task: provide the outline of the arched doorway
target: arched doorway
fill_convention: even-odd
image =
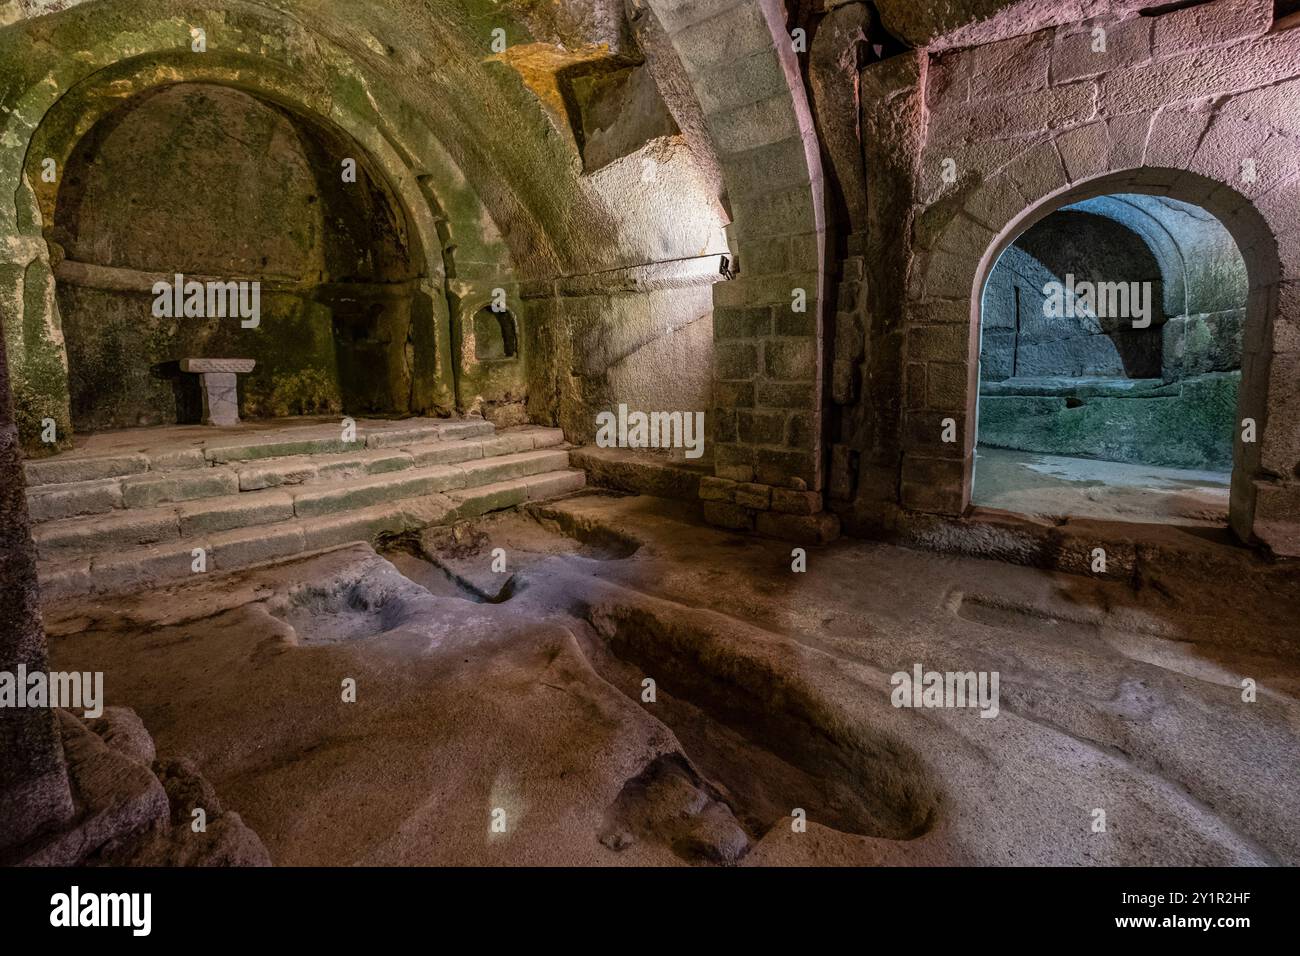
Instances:
[[[1286,413],[1292,391],[1284,374],[1294,363],[1296,350],[1288,316],[1294,313],[1295,289],[1284,267],[1295,237],[1278,226],[1286,219],[1286,191],[1274,189],[1259,199],[1202,173],[1163,167],[1125,168],[1071,180],[1054,149],[1034,148],[1011,173],[986,179],[966,197],[961,212],[949,213],[932,235],[929,252],[916,262],[908,287],[909,308],[903,380],[908,409],[904,416],[900,501],[909,511],[962,517],[970,512],[979,392],[980,321],[984,288],[1003,252],[1034,224],[1065,206],[1115,194],[1163,196],[1205,209],[1228,230],[1245,263],[1248,285],[1241,341],[1241,368],[1229,506],[1231,531],[1243,541],[1263,543],[1281,554],[1291,554],[1296,546],[1294,514],[1295,432]]]
[[[1069,515],[1126,520],[1226,524],[1249,280],[1244,258],[1226,227],[1203,207],[1163,195],[1115,192],[1061,205],[1015,237],[990,270],[981,296],[977,441],[972,503],[1046,517]]]
[[[146,89],[102,117],[77,142],[66,162],[47,236],[56,260],[57,296],[67,350],[73,426],[80,431],[197,420],[197,382],[178,367],[185,357],[254,359],[258,365],[241,383],[241,409],[249,419],[314,414],[405,414],[432,410],[436,384],[433,301],[419,287],[424,256],[400,202],[358,144],[333,126],[236,88],[215,83],[187,82]],[[237,285],[258,316],[195,314],[158,307],[157,282]]]

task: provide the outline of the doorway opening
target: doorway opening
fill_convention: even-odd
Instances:
[[[1249,281],[1244,259],[1226,227],[1204,208],[1165,196],[1117,192],[1068,204],[1042,218],[1016,238],[997,260],[982,291],[976,462],[972,499],[976,505],[1042,516],[1075,516],[1188,524],[1226,525]]]

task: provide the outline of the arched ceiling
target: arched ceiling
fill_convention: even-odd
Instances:
[[[122,60],[148,55],[174,41],[173,54],[184,54],[190,43],[187,24],[205,29],[209,52],[191,56],[236,55],[247,70],[257,71],[262,56],[315,72],[328,96],[374,114],[414,170],[436,160],[402,131],[417,125],[430,131],[467,185],[475,192],[509,247],[521,280],[590,272],[718,251],[720,241],[716,163],[705,144],[689,136],[664,137],[595,171],[585,171],[562,106],[541,96],[535,79],[493,48],[494,30],[503,30],[510,50],[537,48],[554,54],[533,69],[572,67],[573,59],[621,68],[645,61],[636,36],[655,27],[637,0],[614,0],[445,0],[200,0],[86,0],[67,9],[69,0],[34,0],[28,17],[0,30],[0,100],[30,84],[62,83],[85,65],[87,46],[116,43]],[[659,87],[673,88],[672,62],[654,64]],[[14,22],[12,2],[0,9]]]
[[[1134,193],[1123,193],[1095,197],[1064,208],[1087,212],[1114,220],[1139,235],[1156,256],[1165,279],[1165,310],[1168,315],[1209,313],[1241,308],[1248,290],[1246,264],[1232,236],[1218,219],[1201,207],[1164,196]]]

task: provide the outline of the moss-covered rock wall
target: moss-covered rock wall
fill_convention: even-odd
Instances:
[[[417,372],[405,356],[412,323],[413,265],[405,220],[383,193],[355,144],[237,89],[202,83],[181,83],[145,92],[99,121],[79,142],[63,174],[51,232],[52,246],[62,254],[58,300],[67,347],[72,421],[78,431],[197,420],[196,382],[177,367],[187,357],[254,358],[258,366],[241,382],[243,412],[248,418],[317,413],[408,413]],[[258,319],[154,316],[152,282],[176,276],[258,283]],[[344,176],[346,160],[356,162],[356,177]]]
[[[393,363],[412,376],[404,390],[412,411],[482,410],[556,421],[555,406],[524,402],[534,366],[568,371],[590,337],[622,337],[612,325],[627,309],[575,311],[573,340],[535,334],[533,306],[517,296],[521,283],[558,283],[580,276],[600,296],[603,277],[613,276],[608,294],[622,295],[622,271],[710,257],[715,276],[727,216],[717,160],[686,72],[656,19],[645,7],[616,0],[571,0],[539,5],[527,0],[284,0],[256,6],[234,0],[88,0],[82,3],[23,4],[0,20],[0,141],[0,198],[49,156],[58,159],[60,178],[74,145],[100,120],[137,95],[178,83],[207,83],[236,88],[297,117],[309,117],[341,130],[369,157],[407,219],[415,267],[406,333],[386,319],[354,335],[369,347],[389,339]],[[655,122],[619,123],[618,148],[593,165],[582,148],[611,132],[600,114],[548,96],[552,87],[580,97],[585,70],[595,75],[616,68],[640,79],[630,104],[652,103]],[[459,389],[455,360],[474,350],[451,340],[454,321],[464,329],[496,289],[505,289],[520,328],[521,355],[496,365],[462,360]],[[583,362],[590,379],[569,395],[618,393],[633,403],[654,392],[656,372],[648,367],[636,378]],[[16,208],[0,209],[0,235],[49,238],[59,184],[32,183],[39,213],[24,225]],[[646,300],[632,306],[638,326],[651,319],[658,337],[700,316],[661,311]],[[43,386],[41,406],[24,402],[17,413],[26,422],[53,411],[70,435],[66,384],[62,398]],[[64,362],[59,316],[52,311],[43,317],[50,358]],[[330,282],[311,299],[336,315],[341,307]],[[679,297],[683,310],[693,311],[705,279]],[[512,54],[525,48],[542,51],[527,63]],[[0,300],[23,294],[13,278]],[[587,406],[575,420],[590,420],[598,408]],[[545,343],[552,351],[532,354],[533,343]],[[493,44],[503,30],[506,54]],[[326,273],[339,268],[326,254]],[[15,382],[26,373],[15,361]],[[705,377],[692,390],[709,388]]]

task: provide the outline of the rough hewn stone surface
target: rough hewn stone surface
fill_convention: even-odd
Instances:
[[[31,671],[46,670],[46,645],[39,609],[35,547],[31,543],[20,457],[19,433],[13,415],[5,342],[0,340],[0,670],[15,674],[20,665]],[[53,714],[49,709],[6,710],[0,723],[0,796],[6,810],[0,820],[0,859],[47,830],[65,824],[75,812]]]
[[[1238,374],[1228,373],[1195,377],[1142,394],[1081,397],[1074,395],[981,395],[979,430],[981,445],[1055,454],[1194,469],[1232,470]]]
[[[213,787],[188,760],[156,760],[156,745],[138,716],[129,708],[109,707],[101,718],[85,722],[68,711],[57,711],[69,773],[76,797],[77,813],[67,826],[26,849],[15,861],[23,865],[168,866],[263,866],[271,864],[265,846],[235,813],[225,813]]]
[[[63,750],[75,799],[75,815],[57,831],[44,836],[34,845],[27,847],[17,861],[26,865],[69,866],[82,863],[102,848],[116,841],[131,841],[168,820],[168,805],[165,790],[147,766],[104,742],[76,716],[66,710],[46,710],[45,714],[58,717]]]
[[[863,144],[860,137],[858,86],[856,74],[863,46],[869,43],[873,22],[872,9],[866,3],[847,3],[830,10],[817,29],[809,59],[809,78],[823,146],[831,159],[840,194],[848,210],[851,233],[863,231],[867,226],[867,196]]]
[[[155,471],[154,466],[175,461],[177,447],[206,432],[201,426],[123,431],[97,435],[63,461],[70,467],[45,475],[51,479],[102,470],[94,461],[118,461],[113,452],[119,445],[144,446],[138,458],[147,470],[143,474],[84,482],[47,482],[30,493],[40,520],[33,532],[42,556],[41,577],[46,593],[65,595],[90,592],[111,593],[134,590],[215,570],[223,572],[359,540],[371,540],[446,520],[458,510],[475,514],[581,488],[584,474],[570,470],[560,429],[525,426],[497,433],[489,422],[412,419],[361,422],[354,452],[336,453],[338,426],[285,422],[260,428],[237,446],[220,436],[194,451],[212,456],[207,467]],[[444,493],[464,489],[468,495],[453,500]]]
[[[111,706],[104,708],[102,716],[84,721],[87,727],[113,749],[134,760],[147,766],[152,765],[157,756],[154,742],[138,716],[130,708]]]
[[[706,484],[717,480],[708,474],[708,469],[659,456],[627,449],[606,449],[588,447],[574,450],[569,453],[570,464],[585,471],[591,484],[634,493],[690,501],[703,496]]]
[[[1071,573],[1049,575],[1025,567],[847,539],[806,549],[806,572],[792,568],[791,543],[719,532],[666,513],[661,499],[594,494],[472,523],[382,557],[361,546],[159,595],[124,598],[87,620],[85,608],[69,601],[51,613],[54,661],[68,669],[94,662],[155,733],[160,753],[194,753],[192,768],[160,769],[169,824],[213,799],[262,835],[269,858],[281,865],[411,864],[658,865],[1289,864],[1300,858],[1296,792],[1287,773],[1258,770],[1294,764],[1300,745],[1282,690],[1242,704],[1237,679],[1266,667],[1278,686],[1298,672],[1291,622],[1298,595],[1294,576],[1222,541],[1178,531],[1136,539],[1117,526],[951,522],[911,514],[912,542],[1005,551],[1013,562],[1059,557]],[[998,717],[983,721],[969,708],[910,709],[890,706],[891,674],[920,662],[939,670],[991,669],[1002,675]],[[356,676],[361,693],[342,723],[335,706],[303,706],[284,721],[285,687],[336,686],[339,673]],[[489,837],[482,766],[515,768],[493,803],[506,809],[507,833]],[[1114,573],[1095,577],[1081,567],[1096,540],[1114,552]],[[241,701],[194,722],[189,715],[225,688]],[[1125,824],[1095,834],[1087,810],[1100,802]],[[793,795],[808,814],[807,833],[790,831]],[[511,553],[509,575],[487,571],[497,546]],[[656,703],[641,701],[645,675],[657,676]],[[153,693],[161,678],[173,691],[166,701]],[[338,813],[365,801],[368,814]]]
[[[0,6],[0,669],[46,666],[33,538],[59,662],[107,669],[113,696],[145,715],[111,706],[99,720],[29,712],[0,726],[0,862],[201,865],[288,863],[1296,863],[1295,787],[1258,767],[1294,765],[1293,576],[1221,541],[1052,519],[967,514],[976,441],[1135,458],[1151,433],[1168,433],[1177,464],[1238,465],[1230,508],[1239,537],[1300,555],[1300,178],[1300,30],[1276,28],[1266,0],[1154,5],[1129,0],[782,3],[777,0],[359,0],[346,6],[306,0],[34,0]],[[1097,320],[1051,330],[972,308],[1007,244],[1042,227],[1036,259],[1070,246],[1084,215],[1126,224],[1074,244],[1107,247],[1087,268],[1159,284],[1160,315],[1142,335]],[[916,661],[1004,669],[1007,708],[998,723],[890,707],[887,674]],[[707,413],[706,456],[694,467],[563,443],[592,441],[596,413],[622,405]],[[157,447],[140,431],[87,435],[85,429],[201,416],[176,358],[249,354],[257,367],[209,398],[208,419],[329,413],[287,433],[253,424]],[[176,271],[264,282],[261,327],[150,315],[151,283]],[[874,544],[831,543],[841,525],[908,544],[1065,572],[1069,579]],[[350,718],[295,702],[285,689],[336,686],[340,671],[363,678]],[[503,838],[482,838],[483,767],[511,817]],[[457,410],[456,421],[360,421],[345,441],[342,414]],[[1171,222],[1197,208],[1223,220],[1216,243],[1194,243]],[[1141,397],[1088,381],[1028,383],[1063,367],[1070,376],[1149,378]],[[1102,793],[1122,823],[1100,843],[1078,815]],[[1274,681],[1248,712],[1234,704],[1237,682],[1262,668]],[[604,493],[548,506],[588,482],[688,501]],[[788,31],[812,25],[813,51],[801,61]],[[793,838],[785,814],[810,806],[810,832]],[[194,24],[209,28],[211,49],[185,55]],[[651,707],[636,696],[648,671],[663,694]],[[1226,445],[1246,416],[1258,440]],[[342,156],[358,160],[357,183],[336,174]],[[508,574],[487,563],[496,545],[508,547]]]
[[[778,47],[775,5],[756,5],[749,17],[720,19],[722,61],[666,5],[489,3],[483,0],[363,4],[341,18],[310,3],[255,12],[218,0],[200,7],[106,0],[63,12],[61,29],[43,33],[49,6],[28,4],[9,12],[4,56],[14,67],[7,107],[22,111],[13,134],[43,142],[30,152],[75,165],[87,124],[133,96],[134,116],[97,142],[115,160],[83,182],[90,203],[64,203],[33,166],[22,186],[20,149],[4,173],[25,209],[6,212],[7,235],[21,242],[3,273],[4,301],[27,315],[20,378],[24,442],[35,449],[41,417],[56,417],[61,448],[71,439],[66,353],[74,351],[73,379],[157,402],[77,403],[78,415],[167,417],[174,399],[165,376],[148,379],[146,356],[165,366],[180,334],[252,343],[259,363],[243,396],[244,412],[283,414],[329,408],[475,411],[501,426],[533,419],[562,423],[574,440],[586,440],[594,412],[615,402],[660,403],[667,367],[685,405],[707,411],[710,367],[708,318],[728,221],[719,155],[738,156],[772,126],[799,137],[802,93]],[[195,321],[181,327],[124,321],[149,295],[117,270],[168,274],[185,257],[187,268],[264,279],[263,323],[256,336]],[[202,123],[219,112],[245,132],[211,157],[232,167],[195,179],[188,168],[208,161],[190,148],[223,125]],[[266,238],[264,256],[228,229],[227,245],[175,226],[184,218],[195,223],[227,219]],[[817,268],[820,261],[802,226],[781,236],[793,268]],[[132,204],[142,188],[169,199],[193,184],[235,178],[247,187],[181,195],[182,203]],[[205,22],[212,42],[203,57],[175,59],[176,38]],[[343,156],[359,161],[356,185],[304,175]],[[135,261],[169,214],[172,261]],[[42,225],[69,237],[67,260],[42,243]],[[55,266],[69,324],[66,344],[55,310]],[[806,188],[799,222],[816,222],[818,195]],[[766,86],[733,83],[731,72],[751,65]],[[817,154],[796,140],[805,184]],[[110,378],[114,355],[137,356],[118,381]],[[484,313],[500,288],[507,300],[500,322]],[[113,97],[99,97],[98,81],[116,70]],[[736,194],[768,169],[731,177]],[[97,328],[80,318],[100,309],[112,319]],[[504,53],[491,51],[497,27],[508,34]],[[104,194],[105,176],[123,181],[116,197]],[[256,168],[269,153],[277,158],[272,175]],[[111,245],[126,263],[99,261]],[[80,229],[70,228],[69,212],[85,213]],[[164,145],[150,154],[137,148],[146,140]],[[149,221],[131,229],[138,208]]]

